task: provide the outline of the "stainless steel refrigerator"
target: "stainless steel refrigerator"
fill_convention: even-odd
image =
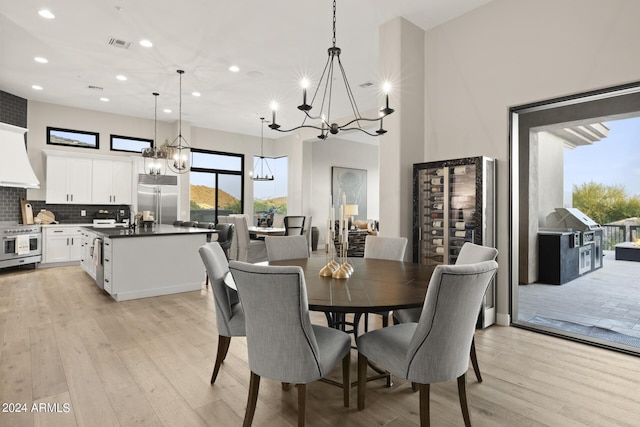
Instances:
[[[138,212],[149,211],[154,212],[154,217],[157,224],[172,224],[177,220],[178,212],[178,192],[177,177],[164,175],[156,177],[150,177],[144,174],[139,175],[137,194],[138,208]]]

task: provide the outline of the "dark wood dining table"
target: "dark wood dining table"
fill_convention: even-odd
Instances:
[[[430,278],[435,267],[414,263],[366,258],[348,258],[349,263],[354,267],[354,271],[348,279],[338,279],[320,276],[319,272],[327,263],[326,257],[310,257],[312,258],[269,261],[268,265],[287,266],[300,266],[304,272],[309,308],[313,311],[322,311],[326,313],[349,313],[360,314],[381,312],[407,308],[422,307]]]

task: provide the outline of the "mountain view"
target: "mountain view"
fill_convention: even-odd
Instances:
[[[202,185],[190,185],[190,197],[192,208],[192,210],[195,203],[200,209],[213,209],[215,201],[215,193],[216,189],[214,188]],[[239,200],[225,191],[218,189],[219,208],[229,208],[238,203]]]

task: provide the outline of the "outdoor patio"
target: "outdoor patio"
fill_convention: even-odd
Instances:
[[[519,286],[519,311],[518,320],[562,330],[567,330],[580,334],[580,330],[586,330],[583,325],[601,332],[592,336],[640,348],[640,274],[640,262],[615,260],[615,251],[604,251],[603,268],[580,277],[563,285],[530,284]],[[606,338],[608,330],[617,332],[618,337]]]

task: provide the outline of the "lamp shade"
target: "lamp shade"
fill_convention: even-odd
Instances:
[[[346,205],[345,210],[345,215],[348,216],[354,216],[358,215],[358,205],[352,204],[348,205]]]

